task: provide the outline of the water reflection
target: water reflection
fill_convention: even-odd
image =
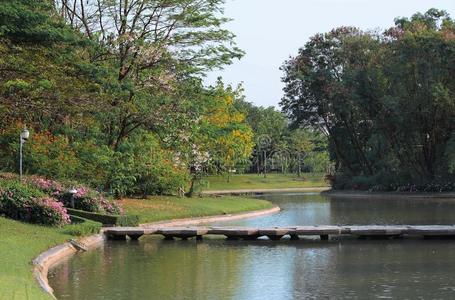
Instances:
[[[164,241],[158,238],[146,237],[137,242],[109,242],[99,250],[81,254],[52,270],[50,281],[60,299],[270,299],[334,298],[340,299],[399,298],[451,298],[455,289],[455,278],[451,275],[455,265],[455,242],[451,240],[345,240],[324,242],[313,240],[272,242],[266,240],[247,242],[226,241],[222,239],[212,239],[201,242]],[[452,224],[455,202],[446,200],[404,199],[328,199],[319,195],[307,194],[303,195],[273,195],[268,197],[284,209],[280,214],[257,219],[232,222],[237,225],[260,226],[331,224],[384,224]]]

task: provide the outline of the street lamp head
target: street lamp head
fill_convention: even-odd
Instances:
[[[75,189],[74,187],[68,191],[69,193],[73,195],[77,193],[78,192],[77,189]]]
[[[20,135],[21,139],[22,140],[24,141],[28,140],[30,134],[28,130],[26,129],[28,128],[24,128]]]

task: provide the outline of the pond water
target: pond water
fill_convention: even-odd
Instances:
[[[258,299],[305,299],[309,298],[358,299],[383,298],[406,299],[435,299],[452,298],[455,292],[455,240],[425,240],[417,239],[395,240],[359,240],[350,238],[326,241],[311,239],[296,241],[285,240],[276,242],[266,240],[252,241],[227,241],[223,239],[206,239],[202,241],[166,241],[156,237],[143,237],[138,242],[110,241],[98,250],[80,254],[59,265],[50,272],[50,283],[59,299]],[[271,216],[226,223],[216,225],[268,226],[309,225],[391,224],[455,224],[455,200],[445,199],[361,198],[352,199],[329,197],[309,193],[303,194],[265,195],[266,199],[271,200],[282,208],[282,212]]]

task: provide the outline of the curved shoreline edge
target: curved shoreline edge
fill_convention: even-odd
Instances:
[[[33,274],[41,288],[55,299],[54,291],[48,281],[48,273],[49,269],[66,259],[76,254],[79,250],[69,242],[53,247],[42,253],[33,260]],[[240,213],[236,214],[231,214],[210,216],[194,218],[180,219],[162,221],[144,224],[139,227],[148,228],[163,226],[177,226],[196,225],[214,222],[219,222],[258,217],[278,213],[281,209],[277,206],[266,209]],[[78,239],[77,242],[85,246],[89,251],[97,248],[104,244],[106,239],[102,229],[101,233]]]

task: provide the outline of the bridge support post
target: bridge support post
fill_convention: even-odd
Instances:
[[[109,237],[108,238],[112,240],[122,240],[122,241],[126,240],[126,235],[121,235],[111,234],[107,236]]]
[[[132,240],[137,240],[144,234],[128,234],[128,237]]]

